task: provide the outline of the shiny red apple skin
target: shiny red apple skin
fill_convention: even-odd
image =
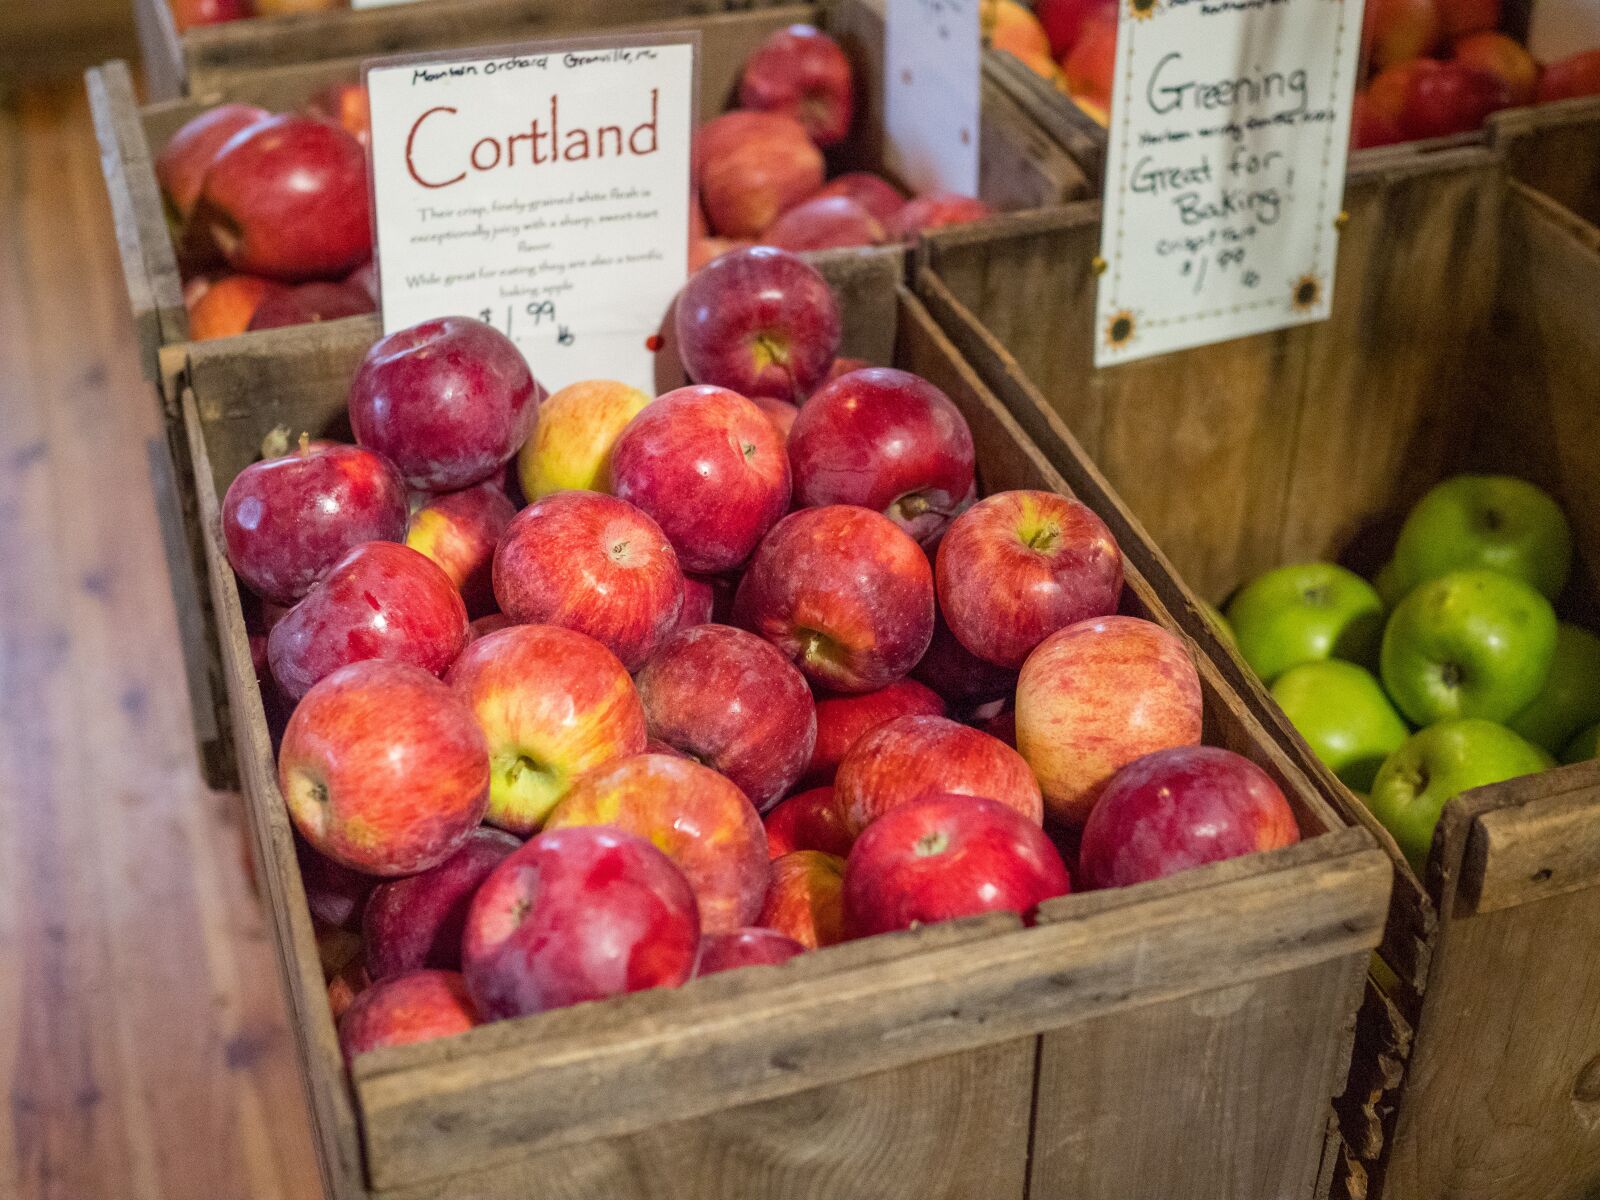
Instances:
[[[658,987],[677,987],[691,976],[700,940],[700,922],[690,884],[668,857],[644,839],[610,827],[581,827],[544,832],[502,861],[482,884],[470,907],[462,944],[463,971],[473,1000],[486,1019],[501,1019]]]
[[[1600,94],[1600,49],[1591,49],[1570,56],[1547,65],[1541,76],[1536,95],[1539,104]]]
[[[975,487],[975,452],[971,432],[961,413],[942,391],[917,375],[899,369],[871,367],[845,375],[818,389],[800,410],[788,440],[796,506],[856,505],[881,512],[918,541],[939,534]]]
[[[1116,612],[1125,579],[1120,548],[1104,522],[1089,507],[1074,499],[1045,491],[1018,490],[998,493],[981,500],[953,521],[938,547],[935,574],[940,611],[955,638],[974,655],[1007,669],[1019,669],[1033,649],[1050,634],[1075,622]]]
[[[355,446],[331,444],[315,448],[308,444],[299,451],[248,465],[229,485],[221,506],[221,527],[228,560],[247,587],[268,601],[288,605],[300,600],[343,557],[362,544],[375,541],[400,542],[405,536],[407,505],[404,483],[393,465],[379,455]]]
[[[926,685],[946,701],[951,711],[963,714],[976,707],[1010,695],[1015,689],[1017,672],[980,659],[965,648],[950,630],[940,614],[936,620],[934,633],[927,651],[912,672],[912,678]]]
[[[307,693],[289,719],[278,755],[279,785],[294,824],[311,848],[343,866],[373,875],[400,876],[427,870],[456,852],[483,818],[488,801],[489,763],[487,745],[467,705],[445,685],[421,669],[402,663],[367,660],[336,671]]]
[[[481,826],[473,830],[461,847],[446,860],[419,874],[383,882],[370,895],[361,918],[367,972],[374,982],[422,968],[459,970],[462,932],[473,895],[495,866],[522,845],[521,840],[501,830]]]
[[[787,210],[812,195],[823,184],[825,165],[821,151],[812,143],[800,121],[780,113],[737,111],[720,115],[696,131],[693,158],[700,199],[713,233],[721,238],[755,238]]]
[[[836,299],[825,280],[814,268],[789,252],[765,245],[726,253],[693,275],[679,296],[675,316],[677,340],[685,368],[695,382],[729,388],[743,396],[764,396],[799,403],[815,389],[832,365],[842,337],[842,320]]]
[[[994,208],[980,199],[952,193],[938,193],[933,195],[916,197],[906,203],[886,223],[886,232],[890,240],[905,241],[913,240],[920,234],[930,230],[968,223],[994,215]]]
[[[947,707],[943,699],[929,687],[912,679],[903,679],[876,691],[856,695],[824,696],[816,701],[817,736],[814,751],[803,777],[804,784],[817,788],[833,782],[839,764],[856,741],[875,728],[901,716],[912,715],[946,716]],[[826,845],[807,848],[830,849]]]
[[[503,613],[496,611],[474,619],[470,621],[466,641],[467,645],[490,634],[517,624]]]
[[[907,198],[896,186],[881,176],[870,172],[847,172],[829,181],[815,194],[815,198],[842,196],[854,200],[882,224],[886,224],[906,203]]]
[[[340,667],[365,660],[382,659],[415,665],[434,675],[442,675],[458,655],[466,641],[467,615],[459,593],[441,568],[417,552],[399,543],[376,541],[357,546],[331,567],[323,579],[273,628],[268,638],[268,657],[274,680],[292,700],[304,696],[311,686]]]
[[[845,825],[833,798],[832,785],[813,788],[787,797],[765,815],[763,822],[766,830],[769,856],[773,860],[797,850],[814,850],[841,857],[847,855],[854,839]]]
[[[454,971],[420,970],[375,983],[355,996],[339,1022],[339,1043],[346,1063],[351,1065],[359,1054],[382,1048],[414,1044],[465,1032],[480,1023],[462,975]]]
[[[942,717],[910,715],[883,724],[857,740],[840,764],[834,783],[834,800],[846,828],[856,837],[873,822],[899,806],[935,794],[982,795],[1008,807],[1036,826],[1042,824],[1044,810],[1040,787],[1019,752],[984,732]]]
[[[812,25],[797,24],[771,34],[746,60],[738,89],[741,109],[783,113],[800,121],[811,140],[824,149],[846,139],[854,116],[854,79],[850,61],[836,41]]]
[[[344,130],[311,117],[287,114],[254,123],[234,136],[219,151],[208,169],[191,219],[219,249],[233,270],[291,282],[340,278],[372,256],[366,155],[359,142]]]
[[[380,881],[377,877],[357,871],[338,863],[313,849],[303,839],[295,838],[296,857],[309,910],[316,921],[328,927],[353,931],[359,929],[364,908],[369,896]]]
[[[198,201],[206,172],[219,151],[239,132],[271,117],[269,110],[251,104],[234,102],[217,105],[202,112],[178,129],[156,157],[154,165],[156,177],[164,195],[179,219],[187,219]]]
[[[848,940],[843,895],[845,860],[838,856],[810,850],[800,850],[783,855],[772,862],[771,882],[756,924],[773,929],[811,950]]]
[[[709,934],[702,937],[694,974],[697,978],[747,966],[776,965],[805,952],[805,947],[793,939],[774,930],[751,926],[724,933]]]
[[[581,777],[548,817],[546,830],[592,825],[608,825],[648,839],[678,866],[694,890],[703,931],[722,932],[755,922],[771,876],[764,831],[757,812],[737,786],[714,770],[689,760],[666,755],[642,754],[614,761]]]
[[[258,331],[319,322],[376,312],[376,306],[369,294],[359,286],[344,282],[315,281],[274,290],[264,297],[251,316],[247,331]]]
[[[666,393],[641,410],[624,430],[612,450],[612,493],[647,513],[664,532],[683,571],[715,574],[739,567],[789,507],[791,494],[789,459],[781,436],[763,412],[742,396],[722,387],[689,386]]]
[[[934,629],[934,596],[931,567],[921,547],[884,515],[864,508],[838,505],[798,510],[781,520],[761,543],[740,582],[734,605],[735,623],[773,641],[816,684],[842,693],[877,691],[904,677],[926,652]]]
[[[503,533],[493,564],[494,594],[502,611],[515,622],[561,626],[586,634],[610,649],[630,672],[639,670],[677,626],[685,598],[685,583],[676,554],[660,526],[636,506],[616,497],[593,492],[571,491],[554,493],[520,511]]]
[[[444,317],[391,333],[370,348],[349,389],[349,416],[357,441],[393,460],[411,488],[433,492],[457,491],[495,476],[534,431],[541,394],[521,353],[509,339],[484,323],[465,317]]]
[[[1037,0],[1034,6],[1034,14],[1044,29],[1049,40],[1051,56],[1058,60],[1064,57],[1079,40],[1087,22],[1101,12],[1115,7],[1113,0]]]
[[[407,545],[430,558],[444,570],[461,593],[469,613],[475,616],[494,611],[495,605],[492,583],[492,571],[497,545],[518,511],[497,482],[489,481],[459,491],[427,496],[411,515],[405,539]]]
[[[829,197],[813,197],[788,210],[760,238],[762,244],[797,253],[849,247],[880,245],[886,240],[883,224],[858,202],[848,197],[836,195]]]
[[[717,599],[717,585],[707,578],[694,575],[684,575],[684,600],[675,629],[683,629],[715,621],[715,611]]]
[[[790,431],[799,412],[798,407],[793,403],[768,397],[758,396],[751,401],[766,414],[780,434],[786,445]]]
[[[952,794],[934,794],[890,810],[859,834],[847,860],[844,879],[844,900],[848,927],[859,937],[992,912],[1011,911],[1027,917],[1041,902],[1071,891],[1070,875],[1059,853],[1041,827],[1004,805],[984,797]]]
[[[1168,876],[1177,872],[1253,852],[1275,849],[1297,843],[1300,835],[1293,813],[1278,785],[1256,763],[1228,750],[1206,746],[1185,746],[1150,753],[1122,767],[1101,792],[1083,831],[1079,860],[1080,880],[1089,888],[1124,886]]]
[[[1030,654],[1019,675],[1016,691],[1015,725],[1018,751],[1028,763],[1044,792],[1046,809],[1058,823],[1081,828],[1102,789],[1119,769],[1144,754],[1169,747],[1199,744],[1203,730],[1203,690],[1190,652],[1183,639],[1151,622],[1130,616],[1115,615],[1084,621],[1050,635]]]
[[[760,811],[771,807],[794,785],[810,760],[817,733],[816,705],[803,676],[775,646],[750,632],[720,624],[703,624],[672,633],[638,672],[636,682],[650,734],[728,777]]]
[[[1478,130],[1491,113],[1509,106],[1513,100],[1510,86],[1499,76],[1456,62],[1434,62],[1430,60],[1417,63],[1410,79],[1401,118],[1401,127],[1407,138],[1415,140],[1448,136]]]

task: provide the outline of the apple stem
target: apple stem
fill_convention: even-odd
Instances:
[[[1047,551],[1056,541],[1057,531],[1053,526],[1045,525],[1036,530],[1025,540],[1029,548],[1040,551]]]
[[[302,432],[299,437],[298,448],[298,452],[301,457],[306,457],[309,452],[310,437],[308,432]]]

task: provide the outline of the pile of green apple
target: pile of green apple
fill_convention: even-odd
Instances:
[[[1557,502],[1533,484],[1513,477],[1462,475],[1438,484],[1417,503],[1402,526],[1391,560],[1371,583],[1336,563],[1317,562],[1275,567],[1233,594],[1219,623],[1317,756],[1368,805],[1420,873],[1426,861],[1437,821],[1447,800],[1469,789],[1544,770],[1552,765],[1595,757],[1600,736],[1600,637],[1558,617],[1552,605],[1564,589],[1572,567],[1572,536]]]

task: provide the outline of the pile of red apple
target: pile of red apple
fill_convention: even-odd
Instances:
[[[181,32],[200,26],[218,24],[257,16],[268,17],[349,7],[349,0],[169,0],[176,27]]]
[[[841,314],[822,276],[791,253],[756,247],[726,254],[693,277],[677,303],[677,347],[693,383],[652,399],[615,381],[580,382],[546,398],[514,344],[483,323],[450,317],[391,334],[373,346],[349,387],[352,446],[312,440],[239,473],[221,506],[225,548],[238,577],[261,601],[260,671],[270,707],[287,715],[277,758],[281,790],[300,837],[306,895],[335,956],[331,989],[347,1054],[793,955],[846,939],[998,910],[1024,915],[1072,886],[1120,886],[1298,839],[1294,816],[1274,781],[1245,757],[1202,745],[1202,688],[1186,642],[1154,623],[1122,614],[1123,555],[1105,524],[1077,500],[1036,490],[977,497],[974,438],[958,407],[925,378],[839,360]]]
[[[985,46],[1009,52],[1073,100],[1076,105],[1100,125],[1106,126],[1111,105],[1118,18],[1116,0],[1035,0],[1031,10],[1017,0],[982,0],[979,13]]]

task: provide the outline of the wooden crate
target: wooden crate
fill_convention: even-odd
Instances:
[[[1387,910],[1390,864],[1368,834],[1337,816],[1203,657],[1207,739],[1251,756],[1285,786],[1306,837],[1298,846],[1211,866],[1154,884],[1052,900],[1031,929],[1003,916],[850,943],[784,964],[485,1027],[457,1039],[364,1056],[350,1079],[342,1068],[234,580],[219,542],[217,497],[275,425],[319,430],[343,415],[348,381],[378,327],[370,320],[275,331],[257,339],[190,345],[178,383],[200,506],[241,768],[329,1195],[335,1200],[490,1200],[496,1198],[739,1200],[756,1197],[1169,1200],[1177,1196],[1294,1200],[1324,1195],[1330,1175],[1330,1100],[1345,1075],[1362,978]],[[904,289],[893,257],[843,255],[824,264],[845,309],[847,353],[916,370],[946,391],[972,425],[984,489],[1067,486]],[[1173,622],[1133,553],[1124,610]]]
[[[1504,177],[1501,163],[1486,149],[1372,159],[1352,173],[1332,320],[1319,324],[1098,371],[1091,366],[1098,206],[1019,222],[1009,239],[941,235],[929,242],[918,290],[959,348],[1081,495],[1100,495],[1106,480],[1081,469],[1085,448],[1188,583],[1164,598],[1345,815],[1364,823],[1394,855],[1395,889],[1375,985],[1369,990],[1351,1083],[1341,1105],[1347,1193],[1417,1200],[1575,1200],[1600,1193],[1600,762],[1582,764],[1467,793],[1447,805],[1424,875],[1414,873],[1356,798],[1318,765],[1250,671],[1215,636],[1193,597],[1221,601],[1235,585],[1278,563],[1331,557],[1368,572],[1379,565],[1407,508],[1440,477],[1471,468],[1531,476],[1564,502],[1584,562],[1567,607],[1594,619],[1600,535],[1595,439],[1600,422],[1600,237],[1570,212]],[[1151,552],[1149,578],[1162,579],[1163,554]]]

